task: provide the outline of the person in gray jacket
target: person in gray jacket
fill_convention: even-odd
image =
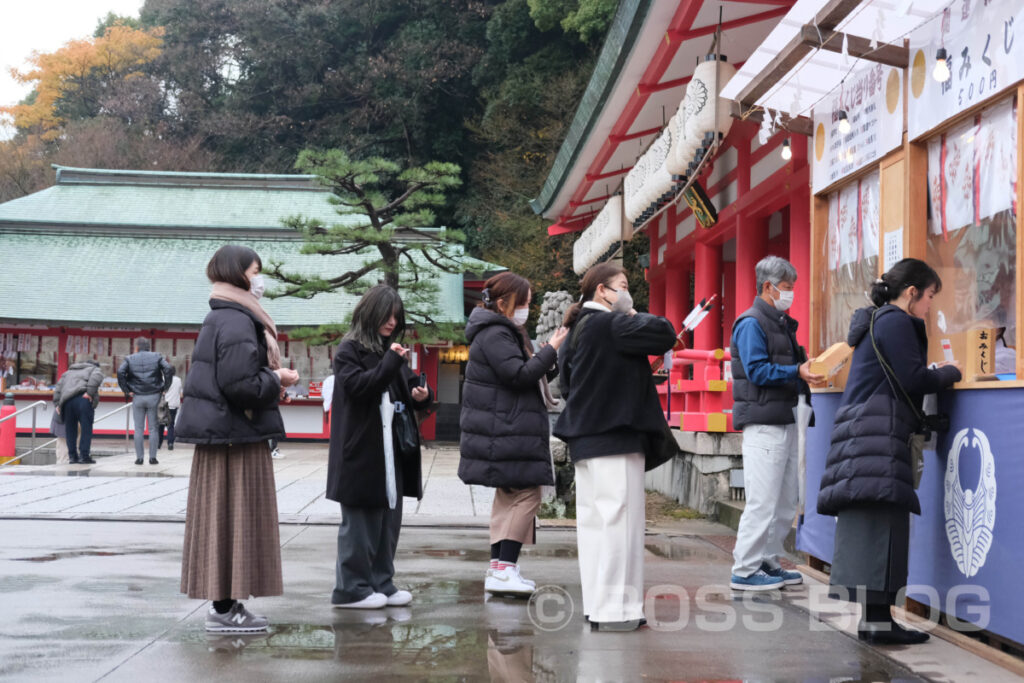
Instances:
[[[53,398],[55,409],[64,422],[68,451],[68,461],[72,464],[95,464],[90,454],[94,412],[99,402],[99,387],[103,380],[103,374],[97,362],[92,360],[74,363],[61,377],[54,388]],[[79,443],[79,428],[81,428],[81,439]]]
[[[149,464],[158,464],[157,453],[159,444],[157,436],[161,429],[158,423],[157,412],[160,398],[169,388],[175,372],[173,367],[161,354],[151,351],[150,339],[141,337],[135,340],[135,353],[128,356],[118,369],[118,383],[125,396],[133,398],[134,441],[136,453],[136,465],[143,465],[143,443],[145,436],[146,419],[148,418],[150,434],[149,447]]]

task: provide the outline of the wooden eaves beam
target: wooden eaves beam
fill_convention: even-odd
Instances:
[[[848,53],[851,57],[858,58],[902,69],[906,68],[909,64],[909,47],[889,44],[871,48],[871,41],[862,37],[846,34]],[[841,54],[844,37],[843,33],[832,31],[819,30],[813,25],[804,25],[801,30],[804,45]]]
[[[788,120],[783,124],[783,128],[794,133],[807,136],[813,135],[813,122],[809,118],[801,116],[794,118],[788,118],[787,114]],[[764,117],[764,111],[760,108],[744,110],[738,102],[732,101],[730,115],[734,118],[759,123],[763,121]]]
[[[778,54],[771,68],[751,80],[735,99],[744,111],[756,106],[757,101],[799,64],[803,58],[815,48],[805,43],[803,33],[798,33]],[[840,22],[845,19],[863,0],[829,0],[815,16],[811,24],[823,33],[834,31]]]

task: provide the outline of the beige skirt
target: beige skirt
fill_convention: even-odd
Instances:
[[[541,503],[541,486],[522,489],[510,489],[496,488],[490,520],[490,540],[492,544],[502,540],[511,540],[526,544],[535,543],[535,519]]]
[[[232,445],[196,445],[189,485],[182,563],[181,592],[192,598],[215,600],[281,595],[283,591],[277,505],[272,459],[267,442]]]

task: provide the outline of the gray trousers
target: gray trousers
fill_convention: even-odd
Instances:
[[[334,604],[345,604],[360,601],[375,592],[390,596],[398,590],[393,583],[394,561],[402,519],[402,499],[400,491],[396,509],[352,507],[341,504],[342,521],[339,527],[337,542],[336,584],[330,601]]]
[[[159,443],[158,439],[161,428],[158,424],[157,415],[157,409],[161,395],[159,392],[155,394],[134,395],[132,408],[134,425],[134,442],[137,460],[143,460],[143,446],[145,435],[146,420],[148,416],[150,434],[149,443],[149,460],[156,460]]]

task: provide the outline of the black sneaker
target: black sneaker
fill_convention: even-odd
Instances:
[[[150,464],[153,465],[159,464],[158,460],[155,458],[151,458],[149,461]]]
[[[81,458],[78,461],[79,464],[96,464],[95,460],[88,456],[87,457]]]
[[[135,460],[135,464],[138,465],[142,465],[144,464],[144,460],[142,458],[138,458]]]
[[[906,629],[893,621],[888,622],[862,622],[858,629],[858,637],[861,641],[875,645],[906,645],[923,643],[929,639],[929,634],[919,631]]]

